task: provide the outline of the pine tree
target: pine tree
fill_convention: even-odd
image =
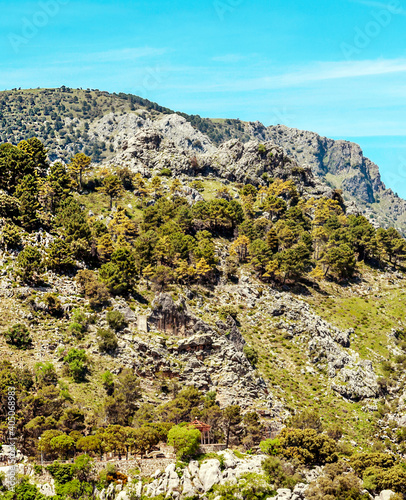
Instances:
[[[40,279],[43,268],[43,263],[41,254],[37,248],[29,246],[19,253],[16,264],[16,273],[23,281],[28,282],[36,283]]]
[[[96,189],[107,196],[108,196],[110,201],[109,204],[109,210],[112,210],[113,200],[119,198],[123,195],[123,186],[121,180],[115,175],[111,174],[104,177],[102,181],[102,186]]]
[[[82,179],[83,173],[89,169],[91,165],[91,158],[87,156],[83,153],[77,153],[71,160],[68,166],[68,171],[76,181],[80,190],[82,190]]]
[[[37,178],[31,174],[24,177],[17,187],[16,192],[16,196],[19,200],[20,204],[20,212],[19,219],[23,227],[29,231],[35,229],[38,225],[39,221],[38,217],[38,213],[40,206],[38,199],[39,195],[38,184]]]
[[[24,140],[19,143],[17,147],[31,157],[34,163],[37,173],[41,176],[45,176],[49,166],[47,156],[48,152],[40,140],[34,137],[27,140]]]

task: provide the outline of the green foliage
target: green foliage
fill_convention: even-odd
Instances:
[[[274,489],[282,488],[286,488],[293,489],[296,484],[300,481],[300,476],[297,474],[295,474],[294,467],[286,462],[274,456],[269,456],[271,457],[266,458],[262,464],[262,467],[268,479],[269,483],[273,485]]]
[[[106,318],[107,322],[111,328],[117,331],[117,330],[121,330],[127,325],[127,321],[125,319],[124,315],[120,311],[114,310],[112,311],[108,311],[106,315]]]
[[[172,174],[171,170],[167,168],[162,168],[160,172],[160,176],[169,177],[173,176],[172,175]]]
[[[13,195],[18,184],[25,176],[34,174],[35,170],[35,165],[32,158],[22,150],[10,144],[2,144],[0,147],[0,170],[1,174],[0,179],[0,188]]]
[[[43,262],[42,257],[40,252],[37,248],[30,246],[26,246],[19,254],[17,258],[16,265],[16,274],[24,281],[30,283],[35,283],[39,281],[43,267]]]
[[[122,196],[123,192],[123,186],[120,178],[116,175],[110,174],[103,178],[102,182],[102,186],[97,189],[104,194],[109,197],[109,209],[112,209],[113,200],[118,198]]]
[[[55,480],[59,484],[64,484],[72,480],[74,476],[74,464],[63,464],[57,461],[52,464],[46,467],[47,470]]]
[[[114,382],[113,392],[112,395],[107,397],[105,401],[104,408],[109,424],[130,425],[138,405],[137,401],[141,394],[139,379],[134,371],[129,369],[124,369]]]
[[[10,196],[3,192],[0,192],[0,217],[14,219],[18,216],[19,212],[19,199],[13,196]]]
[[[278,438],[273,438],[275,439],[268,439],[261,442],[260,443],[260,448],[262,452],[268,455],[273,455],[271,456],[278,455],[280,452],[280,448],[281,444]]]
[[[334,440],[323,434],[318,434],[316,430],[312,429],[289,429],[287,428],[282,430],[278,437],[281,447],[281,455],[290,460],[294,459],[303,464],[316,465],[322,465],[328,463],[332,463],[338,460],[337,446]]]
[[[28,479],[24,478],[21,482],[16,485],[13,492],[6,493],[5,500],[42,500],[45,498],[39,492],[38,488],[34,485],[28,482]]]
[[[118,345],[118,341],[116,335],[111,330],[107,329],[98,329],[97,334],[98,340],[98,344],[100,351],[105,352],[112,352],[116,349]]]
[[[32,339],[30,335],[28,327],[24,324],[18,323],[8,329],[4,334],[5,339],[8,344],[19,349],[24,350],[32,347]]]
[[[72,377],[75,382],[84,382],[86,374],[88,370],[87,363],[87,356],[85,350],[81,349],[72,348],[64,358],[64,362],[67,364],[69,373]]]
[[[223,485],[215,485],[209,495],[210,500],[218,499],[219,500],[233,500],[237,498],[240,498],[244,500],[265,500],[271,496],[274,492],[273,489],[262,475],[251,473],[247,473],[240,477],[237,483],[227,483]]]
[[[72,253],[72,256],[78,259],[88,261],[92,259],[92,233],[89,225],[79,203],[72,196],[64,199],[58,208],[55,219],[55,226],[59,229],[63,236],[65,241],[69,246]]]
[[[85,313],[79,309],[74,309],[72,316],[72,321],[68,328],[69,332],[77,338],[79,339],[83,339],[88,328],[89,320]]]
[[[244,345],[243,351],[248,360],[253,367],[255,368],[259,358],[258,359],[258,354],[256,350],[252,347],[246,344],[247,345]]]
[[[371,467],[375,467],[383,469],[389,469],[396,465],[398,461],[394,455],[386,453],[368,453],[358,453],[352,455],[350,460],[351,466],[358,475],[362,475],[366,469]]]
[[[287,425],[288,427],[298,429],[315,429],[318,433],[322,432],[323,428],[322,423],[320,419],[320,416],[317,410],[311,410],[307,409],[295,415],[288,420]]]
[[[234,306],[228,305],[224,305],[226,306],[221,306],[218,310],[219,319],[226,320],[228,316],[230,316],[235,320],[237,320],[238,316],[238,309]]]
[[[21,224],[26,230],[31,231],[37,227],[39,223],[39,213],[40,206],[38,198],[39,196],[38,182],[36,177],[30,174],[24,177],[19,183],[16,188],[15,195],[19,201],[19,220]]]
[[[200,444],[201,436],[200,431],[192,427],[185,425],[176,425],[169,430],[168,437],[168,445],[173,447],[178,459],[180,459],[192,456],[197,453]]]
[[[6,250],[11,249],[16,249],[21,246],[22,241],[20,229],[13,223],[8,223],[3,226],[1,233],[1,239],[2,245]]]
[[[102,374],[102,384],[108,395],[112,394],[114,390],[114,381],[113,374],[109,371],[107,371]]]
[[[50,362],[38,362],[35,366],[34,371],[35,375],[35,379],[38,386],[42,387],[43,386],[56,385],[58,378],[54,365]]]
[[[98,309],[108,304],[110,295],[108,290],[105,284],[99,281],[96,274],[92,271],[88,270],[82,270],[77,273],[76,280],[80,287],[82,292],[89,301],[89,305],[94,309]]]
[[[112,254],[111,261],[103,265],[100,269],[99,275],[102,282],[104,282],[111,293],[119,295],[120,294],[124,294],[132,290],[135,283],[135,278],[137,274],[135,258],[131,251],[127,249],[118,249]]]
[[[331,500],[335,499],[340,500],[367,500],[370,498],[368,493],[363,493],[362,482],[353,473],[348,470],[348,466],[344,463],[340,462],[339,463],[327,465],[324,469],[324,474],[313,483],[309,487],[306,491],[306,497],[310,500],[320,500],[322,499]]]
[[[60,273],[69,271],[73,268],[75,264],[72,258],[73,253],[70,247],[67,242],[61,239],[56,239],[50,246],[47,250],[47,254],[45,263],[48,268],[52,270]]]

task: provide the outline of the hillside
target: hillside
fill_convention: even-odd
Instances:
[[[38,137],[49,149],[51,160],[60,159],[66,161],[74,154],[81,151],[90,156],[96,162],[108,160],[120,153],[126,148],[126,142],[142,129],[149,129],[158,123],[159,131],[173,140],[171,129],[175,128],[181,145],[190,142],[190,150],[197,154],[204,152],[199,146],[202,142],[215,148],[232,139],[239,139],[243,144],[249,140],[268,141],[280,146],[302,166],[309,166],[322,182],[334,188],[341,189],[346,200],[354,202],[360,211],[377,227],[393,226],[406,235],[406,203],[382,183],[378,166],[363,156],[360,146],[346,141],[335,141],[311,132],[297,130],[282,126],[264,127],[260,122],[243,122],[239,120],[212,120],[198,116],[177,112],[196,131],[201,133],[198,139],[189,139],[196,134],[189,127],[182,128],[176,119],[171,126],[163,129],[159,122],[164,121],[166,115],[173,115],[174,111],[136,96],[125,94],[111,94],[97,90],[79,90],[64,87],[60,89],[16,90],[0,92],[0,140],[15,144],[32,136]]]
[[[332,186],[323,182],[314,165],[304,164],[268,135],[246,141],[236,137],[216,145],[186,118],[150,104],[94,92],[66,91],[21,91],[25,99],[60,99],[59,106],[75,112],[75,96],[91,95],[91,106],[70,119],[78,145],[97,140],[106,144],[103,162],[94,162],[81,152],[65,163],[48,161],[46,148],[54,161],[60,152],[76,153],[59,142],[61,130],[38,103],[37,119],[42,116],[56,136],[44,146],[37,138],[0,146],[0,356],[0,440],[7,444],[9,403],[15,401],[17,446],[26,457],[30,481],[57,498],[92,498],[97,490],[98,498],[169,498],[223,500],[239,497],[238,488],[248,488],[242,499],[266,498],[284,487],[295,500],[328,498],[323,471],[349,495],[360,500],[389,489],[402,494],[406,484],[404,455],[406,439],[405,403],[406,321],[404,309],[406,242],[395,228],[376,228]],[[235,451],[198,453],[198,435],[184,424],[196,419],[210,424],[213,440]],[[141,471],[147,454],[167,453],[166,442],[173,443],[178,460],[159,473]],[[56,463],[45,469],[39,463],[73,458],[87,452],[103,472],[99,474],[82,456],[76,464]],[[29,483],[24,478],[18,494],[0,492],[0,498],[21,500]],[[99,459],[110,453],[116,467]],[[124,457],[129,454],[134,460],[131,469]]]

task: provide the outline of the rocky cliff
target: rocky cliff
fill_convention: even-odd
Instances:
[[[242,122],[238,120],[211,120],[172,111],[138,97],[124,94],[110,94],[98,91],[86,91],[62,88],[56,89],[0,92],[0,140],[16,143],[22,139],[35,136],[46,142],[52,160],[66,160],[76,152],[81,151],[91,155],[95,161],[113,161],[119,164],[132,164],[147,174],[150,168],[171,168],[176,165],[175,173],[214,175],[235,180],[257,182],[267,169],[263,167],[266,157],[260,158],[255,154],[258,143],[266,142],[269,152],[274,151],[273,166],[283,170],[287,166],[284,157],[292,159],[301,167],[311,170],[324,189],[341,189],[346,200],[354,202],[360,211],[378,226],[393,226],[406,235],[406,202],[385,186],[381,180],[378,166],[364,156],[359,145],[346,141],[329,139],[312,132],[299,130],[281,125],[266,127],[259,122]]]

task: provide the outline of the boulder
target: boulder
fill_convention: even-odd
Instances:
[[[203,487],[204,492],[208,491],[216,484],[220,483],[222,478],[222,474],[220,468],[220,464],[219,460],[215,459],[210,459],[202,463],[200,467],[199,474],[199,478]]]

